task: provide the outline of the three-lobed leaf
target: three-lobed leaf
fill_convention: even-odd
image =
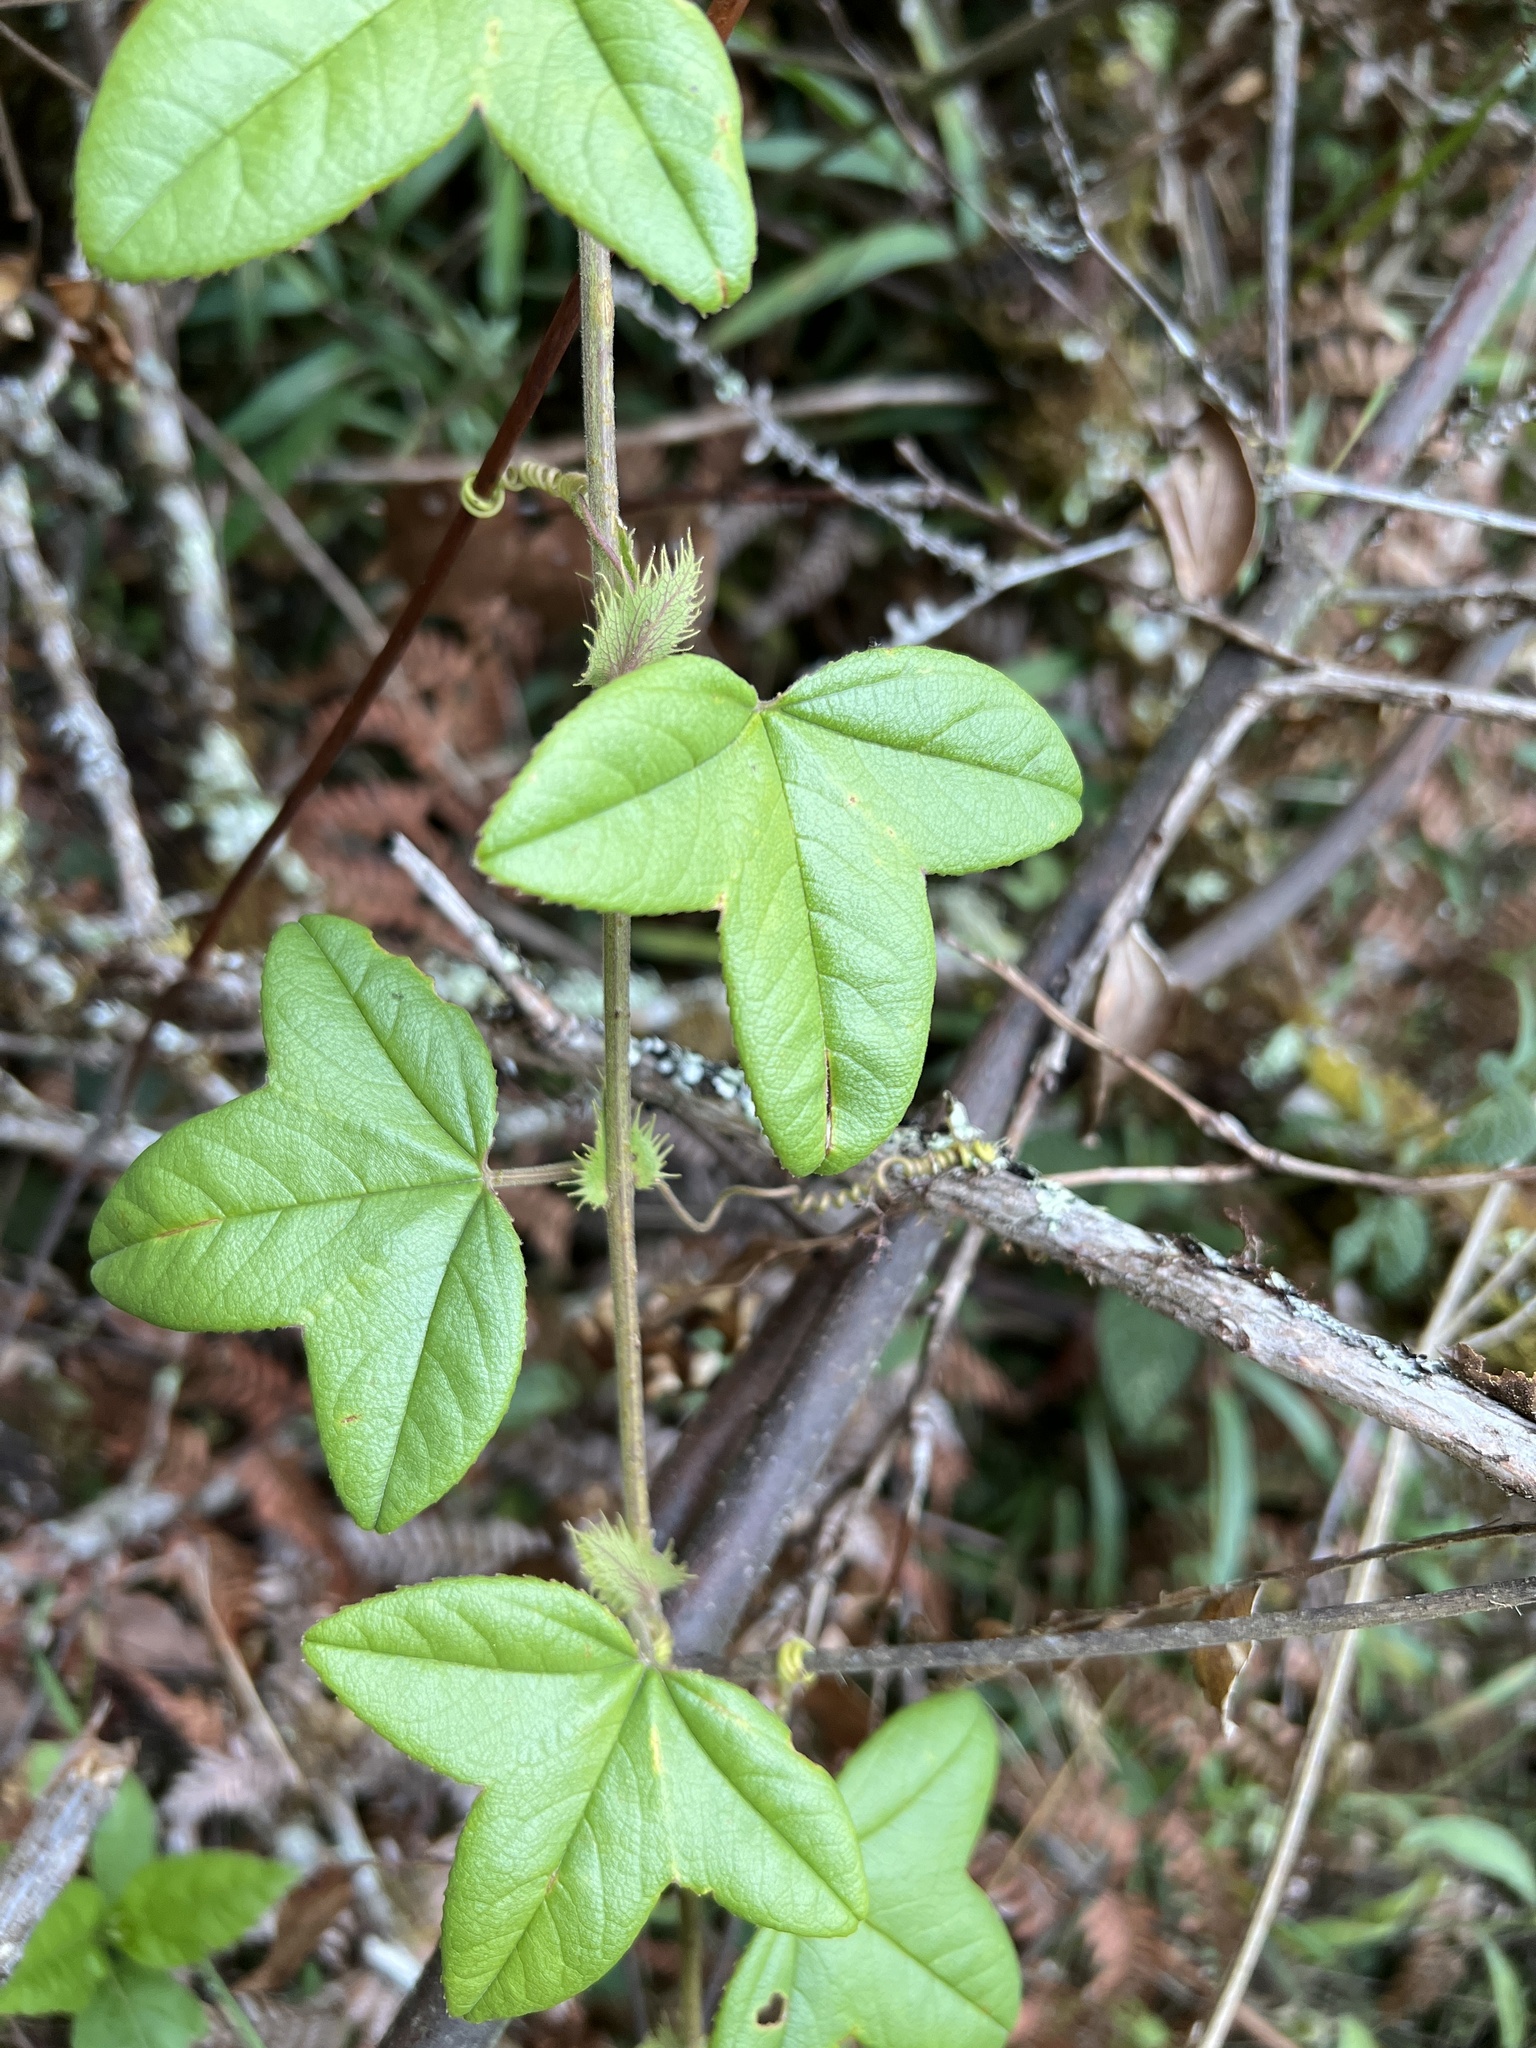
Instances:
[[[713,2048],[835,2048],[851,2035],[868,2048],[1003,2048],[1019,2008],[1020,1972],[1013,1940],[986,1896],[965,1871],[990,1803],[997,1765],[996,1733],[985,1706],[973,1692],[938,1695],[893,1717],[844,1769],[839,1782],[860,1839],[869,1891],[869,1909],[851,1938],[835,1942],[760,1931],[748,1946],[727,1990],[713,2036]]]
[[[206,274],[290,246],[341,217],[445,143],[478,107],[497,141],[557,207],[658,283],[708,313],[745,290],[755,249],[755,220],[741,148],[741,105],[730,64],[705,16],[687,0],[151,0],[128,27],[103,79],[82,142],[77,174],[79,236],[90,260],[112,277],[143,278]]]
[[[264,1088],[179,1125],[143,1153],[107,1197],[92,1233],[93,1283],[109,1302],[167,1328],[224,1332],[299,1324],[305,1329],[318,1430],[338,1493],[359,1524],[389,1531],[441,1496],[474,1461],[506,1411],[516,1380],[525,1332],[525,1278],[517,1235],[482,1171],[495,1122],[496,1088],[491,1060],[469,1016],[441,999],[413,964],[384,952],[359,925],[325,915],[284,927],[269,947],[261,992],[270,1077]]]
[[[794,1751],[784,1725],[749,1695],[719,1678],[645,1664],[622,1623],[591,1597],[547,1580],[467,1578],[383,1594],[316,1624],[304,1639],[307,1660],[346,1704],[399,1748],[449,1776],[483,1788],[463,1831],[448,1887],[443,1924],[444,1972],[450,2010],[476,2018],[507,2017],[553,2005],[592,1984],[628,1950],[666,1884],[714,1894],[728,1910],[757,1922],[830,1937],[851,1932],[867,1902],[858,1846],[840,1793],[824,1772]]]
[[[213,1850],[152,1859],[131,1877],[117,1901],[107,1928],[109,1939],[137,1963],[165,1969],[200,1962],[232,1944],[293,1886],[299,1872],[285,1863],[241,1852]]]
[[[728,668],[702,657],[678,656],[611,681],[554,728],[490,815],[476,857],[493,879],[579,907],[643,915],[720,908],[722,960],[735,1034],[760,1118],[779,1156],[792,1172],[837,1171],[863,1158],[889,1135],[914,1095],[926,1047],[936,956],[922,875],[1008,865],[1064,838],[1079,822],[1080,773],[1048,714],[1006,676],[957,654],[917,648],[859,653],[806,677],[768,706]]]

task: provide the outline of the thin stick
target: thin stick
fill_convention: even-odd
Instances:
[[[1328,1663],[1294,1772],[1287,1803],[1261,1891],[1208,2022],[1191,2035],[1206,2048],[1223,2048],[1282,1905],[1322,1785],[1333,1742],[1351,1691],[1359,1649],[1358,1631],[1345,1632]],[[1422,1351],[1437,1355],[1508,1198],[1505,1188],[1489,1189],[1419,1340]],[[1387,1542],[1403,1485],[1416,1455],[1412,1440],[1396,1429],[1389,1436],[1362,1534],[1362,1547],[1369,1550]],[[1347,1601],[1356,1605],[1372,1601],[1382,1573],[1379,1558],[1363,1561],[1350,1576]],[[1309,1618],[1308,1633],[1314,1633],[1313,1622],[1331,1610],[1319,1609]]]
[[[162,931],[166,923],[158,884],[116,732],[101,709],[80,660],[68,598],[46,564],[38,547],[26,477],[20,465],[12,462],[0,474],[0,546],[44,664],[62,701],[53,729],[72,753],[82,786],[88,791],[103,822],[117,873],[122,904],[135,934],[147,937]]]
[[[251,458],[228,436],[178,386],[176,395],[185,423],[195,438],[212,453],[234,482],[253,500],[262,516],[299,566],[305,570],[372,655],[379,653],[386,643],[386,633],[361,593],[313,537],[289,504],[271,485]]]
[[[867,376],[797,387],[773,395],[774,411],[784,420],[819,419],[878,409],[907,407],[972,409],[997,402],[1001,387],[984,377],[938,373],[909,376]],[[408,456],[342,457],[316,463],[299,471],[300,482],[377,486],[460,482],[463,458],[444,452]],[[755,423],[751,407],[717,403],[664,414],[641,425],[618,429],[617,444],[620,456],[639,450],[686,445],[718,437]],[[571,434],[526,444],[524,460],[564,468],[584,460],[584,437]],[[978,517],[998,517],[998,509],[980,499]],[[721,495],[716,487],[701,492],[710,501]],[[655,493],[630,503],[655,504]]]
[[[1450,1341],[1459,1340],[1489,1302],[1518,1279],[1536,1254],[1536,1232],[1527,1232],[1522,1235],[1514,1250],[1508,1255],[1481,1286],[1464,1302],[1447,1334]]]
[[[1071,198],[1080,229],[1094,253],[1158,324],[1174,351],[1200,379],[1215,402],[1234,423],[1251,429],[1255,423],[1254,407],[1210,365],[1192,332],[1158,300],[1114,249],[1097,225],[1083,174],[1048,73],[1042,69],[1033,74],[1036,95],[1048,129],[1051,151],[1058,173]]]
[[[4,22],[0,20],[0,36],[33,63],[87,101],[94,97],[92,88],[76,74],[39,49]]]
[[[1290,342],[1289,338],[1290,242],[1301,23],[1295,0],[1272,0],[1272,75],[1270,143],[1265,203],[1265,268],[1267,365],[1269,382],[1269,436],[1273,446],[1283,452],[1289,441]]]
[[[1374,1191],[1420,1196],[1536,1180],[1536,1167],[1511,1167],[1438,1175],[1412,1176],[1370,1172],[1307,1159],[1258,1142],[1235,1115],[1213,1110],[1148,1063],[1073,1016],[1027,976],[1009,963],[990,958],[949,937],[946,942],[956,951],[990,971],[1027,998],[1059,1029],[1123,1066],[1178,1105],[1203,1134],[1244,1153],[1257,1165],[1275,1172],[1335,1184],[1366,1187]]]
[[[1480,718],[1528,725],[1536,723],[1536,698],[1453,687],[1428,680],[1363,672],[1332,664],[1320,665],[1257,685],[1247,704],[1255,717],[1269,708],[1315,695],[1382,706],[1400,705],[1468,718]]]
[[[651,1538],[634,1225],[634,1176],[631,1140],[630,1047],[630,919],[611,913],[603,918],[604,1085],[601,1107],[606,1179],[606,1214],[612,1298],[615,1369],[618,1390],[624,1514],[631,1533],[646,1547]],[[594,532],[593,578],[599,594],[611,577],[619,527],[613,352],[614,308],[610,252],[584,230],[580,237],[581,324],[588,509]]]
[[[1378,484],[1355,477],[1292,464],[1269,487],[1287,496],[1317,495],[1414,512],[1526,536],[1536,536],[1536,518],[1468,501],[1443,499],[1424,492]]]
[[[1536,1319],[1536,1299],[1524,1304],[1501,1321],[1480,1330],[1472,1331],[1466,1340],[1475,1350],[1483,1351],[1508,1342],[1525,1331]]]
[[[36,217],[36,208],[26,181],[25,174],[3,99],[0,97],[0,171],[3,175],[11,217],[16,223],[28,223]]]
[[[1475,1586],[1304,1610],[1283,1610],[1189,1622],[936,1643],[885,1644],[807,1651],[803,1668],[807,1674],[848,1676],[911,1671],[984,1673],[991,1670],[1047,1665],[1072,1665],[1109,1658],[1177,1654],[1247,1642],[1283,1640],[1301,1634],[1351,1634],[1365,1628],[1411,1625],[1536,1605],[1536,1575]],[[725,1668],[731,1677],[747,1685],[775,1675],[776,1656],[756,1653],[731,1660]]]

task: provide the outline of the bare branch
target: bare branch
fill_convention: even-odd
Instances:
[[[894,607],[887,616],[896,645],[919,644],[938,635],[1003,592],[1128,551],[1146,537],[1139,529],[1086,542],[1080,546],[1019,561],[996,561],[977,543],[960,541],[922,519],[912,505],[912,487],[905,482],[873,483],[854,474],[833,454],[816,446],[790,427],[770,390],[753,386],[698,335],[698,321],[689,313],[664,311],[639,279],[620,272],[614,278],[615,301],[648,329],[670,342],[680,361],[709,380],[722,403],[734,406],[750,418],[760,453],[774,455],[797,473],[813,474],[846,501],[886,521],[913,550],[928,555],[971,585],[970,593],[948,606],[920,605],[911,616]]]
[[[1415,1625],[1467,1615],[1517,1609],[1536,1603],[1536,1576],[1483,1585],[1308,1609],[1304,1615],[1286,1609],[1236,1617],[1077,1632],[937,1643],[875,1644],[863,1647],[806,1651],[803,1669],[809,1675],[849,1675],[904,1671],[959,1672],[971,1677],[1031,1665],[1075,1665],[1105,1658],[1178,1654],[1235,1643],[1284,1640],[1297,1634],[1351,1634],[1370,1627]],[[775,1659],[762,1654],[734,1659],[725,1667],[731,1677],[748,1684],[775,1676]]]
[[[999,388],[991,379],[947,374],[871,376],[796,388],[774,395],[774,410],[785,421],[841,416],[886,407],[969,408],[995,403]],[[361,485],[461,483],[465,466],[462,456],[432,453],[418,456],[332,459],[300,472],[303,481]],[[643,449],[682,446],[753,427],[758,422],[751,406],[727,402],[670,414],[617,432],[616,445],[620,456]],[[579,435],[525,443],[520,459],[563,468],[584,460],[584,442]]]
[[[1254,1139],[1235,1114],[1213,1110],[1147,1062],[1073,1016],[1014,966],[970,950],[951,937],[947,943],[1031,1000],[1060,1030],[1119,1064],[1178,1105],[1204,1135],[1244,1153],[1257,1166],[1278,1174],[1387,1193],[1421,1196],[1536,1180],[1536,1167],[1508,1167],[1412,1176],[1358,1169],[1294,1155]]]
[[[1270,143],[1265,196],[1265,275],[1267,361],[1270,399],[1268,427],[1271,444],[1282,452],[1289,442],[1290,338],[1290,246],[1301,23],[1295,0],[1271,0],[1273,26]]]
[[[1063,1265],[1096,1285],[1113,1289],[1312,1390],[1345,1402],[1484,1474],[1508,1492],[1536,1495],[1536,1434],[1523,1417],[1467,1387],[1441,1364],[1344,1324],[1273,1272],[1255,1276],[1195,1240],[1156,1237],[1046,1181],[1017,1169],[986,1175],[948,1174],[932,1183],[924,1196],[927,1209],[978,1224],[1035,1258]]]
[[[111,1805],[131,1760],[128,1749],[102,1744],[91,1731],[74,1742],[35,1805],[30,1821],[0,1870],[0,1984],[10,1978],[34,1929],[78,1867],[95,1829]]]
[[[1294,464],[1287,467],[1266,488],[1289,497],[1315,495],[1417,513],[1529,537],[1536,537],[1536,518],[1509,511],[1500,506],[1445,499],[1426,492],[1384,485],[1351,476]]]
[[[307,527],[239,445],[223,432],[179,387],[175,397],[187,426],[198,441],[212,453],[233,480],[251,498],[276,536],[332,603],[370,654],[376,654],[385,642],[385,632],[361,593],[308,531]]]
[[[116,733],[100,707],[80,661],[68,598],[42,558],[35,534],[30,496],[21,466],[13,462],[0,471],[0,545],[42,658],[63,703],[52,728],[74,757],[79,778],[101,816],[117,870],[122,906],[138,936],[161,933],[166,923],[158,885]]]

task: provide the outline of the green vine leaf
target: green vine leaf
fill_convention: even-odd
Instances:
[[[1079,823],[1080,774],[1064,738],[1032,698],[1000,673],[954,653],[915,649],[859,653],[808,676],[768,706],[728,668],[701,657],[679,656],[611,681],[554,728],[490,815],[476,859],[496,881],[579,907],[647,916],[720,907],[722,960],[737,1043],[760,1118],[781,1160],[793,1173],[834,1172],[856,1163],[887,1138],[914,1095],[927,1042],[936,961],[923,872],[960,873],[1013,863],[1066,837]]]
[[[447,1893],[442,1932],[449,2010],[480,2020],[547,2008],[589,1986],[626,1952],[667,1883],[715,1894],[727,1910],[759,1923],[829,1937],[851,1932],[868,1903],[856,1839],[838,1790],[823,1771],[794,1752],[785,1726],[747,1693],[719,1678],[644,1663],[624,1626],[593,1598],[552,1581],[470,1577],[391,1592],[344,1610],[308,1631],[304,1653],[324,1681],[358,1715],[408,1754],[453,1778],[483,1787],[462,1833]]]
[[[215,1850],[152,1859],[134,1874],[117,1902],[107,1929],[108,1938],[134,1960],[144,1966],[167,1968],[198,1963],[231,1945],[291,1888],[300,1873],[289,1864],[242,1852]]]
[[[473,1462],[504,1414],[516,1381],[525,1333],[525,1284],[519,1240],[482,1171],[497,1112],[494,1068],[470,1017],[441,999],[413,964],[385,953],[358,924],[318,915],[281,929],[269,947],[261,992],[270,1073],[266,1087],[179,1125],[152,1145],[119,1181],[99,1213],[91,1240],[94,1286],[111,1303],[167,1328],[224,1332],[299,1324],[305,1329],[318,1430],[337,1490],[359,1524],[389,1531],[440,1497]]]
[[[847,1941],[827,1942],[762,1931],[749,1944],[726,1992],[712,2038],[713,2048],[833,2048],[852,2035],[866,2048],[1003,2048],[1020,2006],[1020,1969],[1012,1938],[985,1894],[965,1872],[990,1803],[997,1765],[997,1735],[985,1706],[973,1692],[938,1695],[893,1717],[850,1761],[839,1780],[863,1850],[871,1904],[856,1933]]]
[[[290,246],[337,220],[444,144],[478,107],[496,140],[557,207],[654,280],[706,313],[724,306],[747,287],[755,248],[755,218],[742,154],[740,101],[729,60],[702,12],[686,0],[151,0],[126,31],[101,83],[82,142],[77,174],[78,231],[88,258],[110,276],[136,279],[206,274]]]

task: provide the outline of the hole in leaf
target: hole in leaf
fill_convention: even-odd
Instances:
[[[757,2026],[765,2029],[774,2028],[783,2023],[787,2009],[787,2001],[783,1992],[777,1990],[772,1996],[758,2011],[755,2017]]]

